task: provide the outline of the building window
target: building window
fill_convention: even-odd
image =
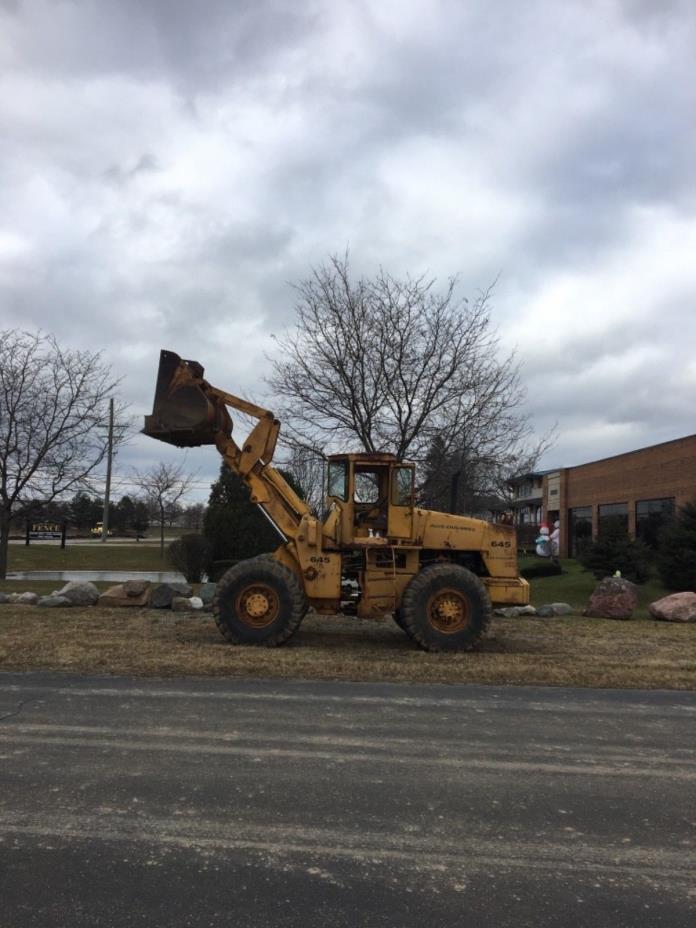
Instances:
[[[569,553],[571,557],[575,557],[585,549],[592,541],[592,507],[579,507],[569,510]]]
[[[657,548],[659,534],[662,528],[673,520],[675,508],[675,498],[657,499],[636,501],[636,537],[640,539],[653,549]]]
[[[601,504],[598,508],[598,533],[599,537],[616,536],[628,537],[628,503]]]

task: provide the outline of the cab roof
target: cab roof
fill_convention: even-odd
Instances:
[[[383,464],[404,463],[395,454],[384,452],[356,452],[352,453],[346,453],[330,455],[328,461],[351,461],[363,464]]]

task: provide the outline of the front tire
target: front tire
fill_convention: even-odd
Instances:
[[[308,606],[300,581],[292,570],[271,558],[262,557],[242,561],[230,568],[219,581],[213,603],[213,612],[216,623],[224,637],[233,644],[249,644],[273,647],[281,645],[295,633],[306,613]]]
[[[466,568],[448,563],[439,563],[422,568],[410,581],[403,595],[400,611],[405,630],[425,651],[467,651],[473,649],[485,634],[492,615],[492,608],[486,588],[480,579]]]
[[[400,629],[405,633],[407,637],[411,638],[412,637],[410,632],[404,621],[400,608],[398,608],[393,612],[393,617],[394,621]]]

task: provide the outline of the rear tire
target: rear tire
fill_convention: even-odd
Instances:
[[[213,603],[213,612],[216,623],[224,637],[233,644],[249,644],[273,647],[281,645],[291,637],[300,625],[309,607],[299,580],[292,570],[271,558],[260,557],[239,562],[228,570],[219,581]]]
[[[467,651],[473,649],[485,634],[492,615],[492,608],[486,588],[479,578],[464,567],[447,563],[441,563],[424,567],[412,578],[403,594],[400,611],[404,629],[425,651]]]

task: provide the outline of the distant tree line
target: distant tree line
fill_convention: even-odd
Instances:
[[[86,534],[103,519],[104,499],[80,490],[71,500],[53,500],[47,503],[40,500],[30,500],[25,503],[22,512],[23,519],[29,522],[41,520],[68,522],[69,528],[80,534]],[[115,534],[143,534],[153,525],[159,525],[160,512],[144,498],[133,495],[125,495],[109,504],[109,529]],[[176,504],[165,507],[164,522],[167,527],[177,526],[195,531],[202,529],[205,506],[202,502],[188,505]]]

